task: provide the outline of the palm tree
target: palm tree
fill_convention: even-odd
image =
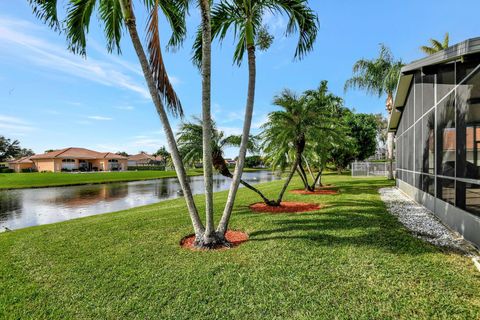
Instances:
[[[202,160],[203,151],[201,147],[202,143],[201,138],[203,124],[200,119],[194,118],[194,122],[185,122],[180,125],[179,131],[177,134],[177,139],[184,163],[192,165]],[[224,132],[217,129],[214,122],[212,122],[212,138],[211,143],[213,166],[218,173],[228,178],[233,178],[233,176],[229,169],[223,156],[225,147],[238,147],[241,142],[241,136],[235,135],[225,136]],[[265,203],[270,203],[270,200],[265,197],[262,192],[245,181],[241,179],[240,183],[260,196]],[[249,139],[248,150],[250,152],[254,152],[258,150],[256,143],[256,138],[251,136]]]
[[[327,92],[327,82],[323,80],[317,90],[306,91],[303,95],[299,96],[289,90],[285,90],[279,95],[274,98],[274,104],[283,109],[269,113],[268,120],[264,125],[261,135],[263,142],[263,149],[269,163],[275,168],[284,170],[290,165],[290,172],[276,201],[272,205],[280,205],[284,194],[295,172],[297,171],[307,191],[313,191],[321,173],[314,177],[313,184],[309,184],[307,175],[303,166],[305,155],[313,151],[323,152],[325,150],[318,147],[319,142],[325,145],[332,143],[326,135],[335,138],[340,127],[334,117],[337,106],[342,100]],[[315,165],[320,168],[322,160],[316,158]]]
[[[449,47],[449,32],[445,33],[443,41],[441,42],[433,38],[429,39],[430,45],[431,46],[421,46],[420,49],[422,51],[427,55],[431,55],[443,50]]]
[[[305,133],[305,128],[310,114],[306,108],[303,99],[291,91],[286,89],[279,95],[274,98],[274,104],[282,108],[282,110],[276,111],[269,113],[267,122],[262,126],[263,130],[261,134],[263,142],[263,149],[267,159],[273,168],[278,168],[284,171],[290,163],[291,165],[290,172],[277,199],[273,205],[280,205],[284,194],[293,176],[302,160],[302,155],[304,151],[306,142]],[[293,163],[289,160],[293,158]]]
[[[172,30],[172,35],[169,42],[170,46],[180,45],[185,36],[185,13],[187,9],[187,1],[175,0],[145,0],[144,5],[149,11],[148,27],[146,35],[150,59],[147,58],[136,27],[136,19],[131,0],[94,0],[86,1],[66,0],[67,5],[61,7],[66,8],[65,21],[60,21],[57,9],[60,5],[57,0],[28,0],[36,16],[54,30],[65,33],[70,51],[86,56],[86,36],[94,9],[98,8],[98,18],[104,27],[108,51],[120,53],[120,43],[123,26],[127,29],[142,69],[151,97],[164,129],[176,171],[186,202],[197,240],[199,243],[205,233],[205,228],[200,219],[192,194],[184,166],[177,147],[174,134],[167,116],[166,108],[175,115],[183,114],[180,102],[169,80],[162,57],[159,37],[158,10],[162,11],[170,25]],[[209,56],[205,53],[205,58]]]
[[[247,53],[249,74],[247,98],[242,136],[236,168],[224,211],[217,230],[218,235],[222,237],[226,232],[244,166],[253,113],[255,93],[256,75],[256,59],[255,52],[257,47],[262,50],[267,50],[273,39],[268,33],[262,21],[264,14],[268,12],[275,14],[285,14],[289,20],[285,34],[290,35],[298,30],[299,38],[294,57],[300,59],[313,48],[318,29],[318,17],[308,5],[307,0],[223,0],[212,8],[212,37],[223,41],[228,33],[229,29],[233,29],[237,42],[233,60],[237,65],[241,65],[245,52]],[[205,39],[200,37],[201,32],[198,32],[194,47],[194,54],[193,61],[198,65],[202,57],[202,48],[205,44]]]
[[[211,148],[212,130],[211,103],[211,41],[212,37],[211,18],[211,0],[199,0],[199,5],[201,13],[201,27],[202,56],[201,63],[202,85],[202,122],[203,126],[202,135],[203,159],[204,182],[205,190],[206,222],[206,227],[203,238],[198,240],[200,246],[212,247],[218,244],[225,243],[225,236],[219,237],[215,231],[214,224],[213,187],[212,152]]]
[[[361,59],[356,62],[353,67],[353,77],[346,81],[344,89],[346,91],[351,88],[355,88],[364,90],[368,93],[379,97],[386,96],[386,110],[390,116],[393,108],[393,99],[403,62],[394,58],[389,48],[382,44],[380,44],[379,56],[375,59],[369,60],[365,59]],[[389,132],[387,140],[388,157],[390,164],[388,178],[393,180],[393,133]]]

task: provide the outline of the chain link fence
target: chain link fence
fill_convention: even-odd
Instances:
[[[351,163],[351,169],[352,177],[380,176],[388,177],[389,163],[387,162],[356,162]],[[393,175],[395,176],[396,163],[393,161]]]

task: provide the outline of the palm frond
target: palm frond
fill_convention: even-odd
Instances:
[[[443,46],[442,45],[439,41],[434,39],[431,39],[429,40],[433,48],[436,49],[437,52],[443,50]]]
[[[450,33],[446,32],[444,37],[442,45],[443,49],[445,49],[449,47],[449,34]]]
[[[271,11],[276,11],[282,14],[286,14],[288,18],[287,28],[285,34],[288,36],[298,31],[299,35],[294,57],[297,59],[301,59],[308,53],[313,50],[313,46],[317,36],[319,27],[319,20],[317,14],[308,6],[308,2],[305,0],[268,0],[265,2]]]
[[[421,46],[420,48],[425,54],[430,55],[431,55],[437,52],[437,50],[433,48],[426,46]]]
[[[57,31],[60,31],[60,23],[58,18],[57,5],[57,0],[27,0],[32,8],[33,14],[44,23],[48,25],[51,28]]]
[[[180,101],[169,79],[163,59],[160,42],[160,36],[158,22],[158,6],[159,0],[156,0],[155,5],[151,8],[148,20],[147,33],[147,38],[149,57],[149,64],[158,89],[162,98],[164,101],[169,111],[175,116],[183,117],[183,109]]]
[[[107,41],[107,50],[110,52],[115,51],[119,54],[121,53],[120,42],[122,34],[123,20],[123,15],[121,9],[120,2],[117,0],[101,0],[99,4],[99,12],[101,19],[104,24],[104,33],[106,37]]]
[[[71,0],[67,8],[66,32],[69,48],[73,53],[85,56],[86,54],[86,34],[88,33],[91,16],[97,0]]]

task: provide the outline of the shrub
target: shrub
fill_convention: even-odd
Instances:
[[[22,174],[23,173],[37,172],[39,171],[33,168],[24,168],[26,169],[21,169]]]
[[[5,167],[1,168],[0,169],[0,173],[14,173],[14,170],[9,168],[3,168]]]
[[[143,171],[152,170],[161,171],[165,171],[165,166],[130,166],[126,169],[129,171]]]

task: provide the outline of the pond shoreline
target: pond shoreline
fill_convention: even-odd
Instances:
[[[120,183],[140,181],[145,181],[162,179],[177,178],[176,171],[146,171],[135,171],[113,172],[81,173],[83,174],[61,173],[23,173],[23,175],[45,175],[44,178],[50,178],[54,174],[58,177],[62,176],[62,177],[70,175],[72,176],[89,175],[101,175],[106,174],[108,175],[120,173],[136,173],[140,172],[144,173],[161,172],[166,174],[163,176],[137,177],[114,180],[116,179],[109,180],[106,176],[107,179],[95,181],[77,181],[73,180],[68,182],[55,184],[55,182],[45,182],[45,184],[39,183],[40,184],[10,186],[6,186],[6,184],[2,184],[0,178],[0,191],[24,189],[32,189],[49,188],[73,186],[81,186],[101,184]],[[187,172],[188,177],[200,176],[203,175],[203,171],[199,170],[192,170]],[[257,169],[245,168],[244,172],[268,171],[270,169]],[[4,176],[11,177],[9,176],[21,175],[17,173],[1,174],[0,177]]]

